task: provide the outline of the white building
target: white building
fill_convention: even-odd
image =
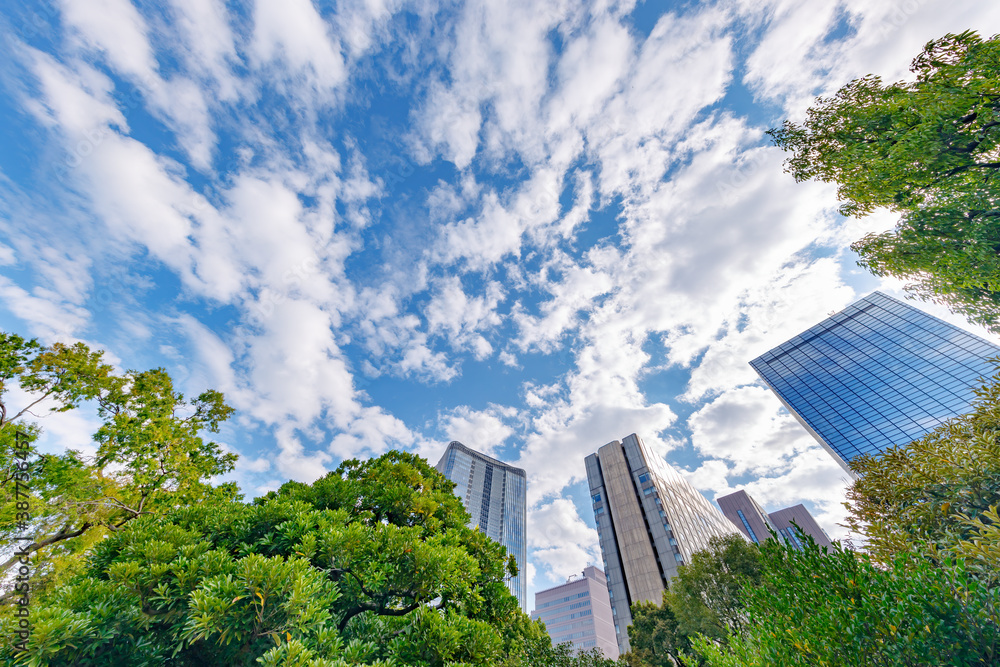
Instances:
[[[531,615],[532,619],[539,619],[544,622],[554,645],[570,642],[577,653],[599,647],[607,658],[614,660],[618,658],[619,653],[605,575],[601,570],[593,566],[587,566],[580,575],[574,575],[565,583],[549,589],[535,593],[535,610]]]

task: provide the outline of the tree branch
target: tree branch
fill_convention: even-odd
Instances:
[[[959,166],[944,173],[936,180],[939,181],[942,179],[950,177],[967,170],[972,169],[986,168],[993,169],[1000,169],[1000,162],[993,162],[989,163],[976,163]]]
[[[338,625],[338,630],[342,632],[350,620],[354,617],[366,611],[373,611],[380,616],[403,616],[415,610],[421,606],[419,602],[415,602],[403,608],[387,608],[382,605],[376,605],[372,603],[362,603],[354,607],[347,611],[344,617]]]
[[[41,397],[29,404],[15,415],[10,421],[15,421],[37,404],[45,399],[51,395],[54,391],[54,389],[50,389],[50,390],[41,396]],[[6,411],[3,412],[6,414]]]
[[[420,607],[419,592],[410,590],[387,590],[377,595],[367,589],[359,576],[349,568],[332,568],[330,572],[336,581],[344,573],[351,575],[357,583],[363,594],[370,598],[380,600],[378,604],[371,602],[362,602],[348,610],[338,625],[338,629],[342,631],[353,617],[366,611],[372,611],[381,616],[403,616]],[[415,601],[403,608],[388,608],[385,603],[391,598],[411,598]]]
[[[2,564],[0,564],[0,572],[5,572],[18,563],[23,556],[33,553],[40,549],[67,539],[78,537],[87,531],[93,524],[89,521],[84,523],[81,527],[75,530],[71,530],[69,525],[64,526],[59,532],[39,541],[35,541],[25,547],[19,547],[14,555]]]

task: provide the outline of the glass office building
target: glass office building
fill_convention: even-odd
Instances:
[[[851,474],[847,464],[857,455],[879,453],[894,445],[904,445],[928,433],[948,419],[970,411],[979,377],[990,377],[995,369],[989,358],[1000,355],[1000,347],[886,295],[876,291],[749,363],[785,406],[836,460]]]
[[[471,516],[470,526],[477,526],[490,538],[503,545],[516,561],[519,574],[507,581],[507,586],[517,599],[523,611],[527,614],[526,541],[526,476],[525,471],[487,456],[469,448],[457,441],[452,441],[435,468],[456,484],[454,493],[461,498],[466,509]]]

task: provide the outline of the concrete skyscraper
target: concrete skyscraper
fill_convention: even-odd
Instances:
[[[879,453],[894,445],[904,445],[924,435],[947,420],[970,410],[978,378],[992,375],[994,367],[987,359],[1000,354],[1000,347],[877,291],[873,293],[750,362],[751,366],[809,433],[853,476],[847,464],[858,455]]]
[[[692,554],[706,547],[710,537],[740,534],[730,521],[660,457],[649,449],[635,433],[621,441],[613,441],[585,459],[586,469],[608,584],[619,650],[623,653],[629,649],[627,629],[631,622],[630,606],[639,601],[662,602],[662,593],[683,563],[690,560]]]
[[[832,542],[802,503],[767,514],[756,501],[743,489],[716,499],[725,516],[747,537],[756,544],[770,538],[772,531],[787,543],[798,549],[803,548],[800,532],[812,537],[819,547],[832,547]]]
[[[595,566],[587,566],[580,576],[571,578],[566,583],[535,593],[535,609],[531,615],[532,619],[539,619],[544,622],[554,645],[570,641],[577,652],[599,647],[606,658],[614,660],[618,658],[619,652],[605,574]]]
[[[461,498],[466,509],[471,516],[470,526],[477,526],[490,538],[503,545],[515,559],[518,567],[518,575],[507,582],[508,587],[518,600],[520,606],[527,614],[526,541],[526,478],[525,471],[487,456],[469,448],[457,441],[452,441],[435,468],[456,484],[454,493]]]

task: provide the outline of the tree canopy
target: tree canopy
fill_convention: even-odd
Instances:
[[[777,146],[792,153],[785,167],[798,181],[814,179],[837,184],[842,214],[861,217],[881,207],[901,214],[895,230],[866,236],[851,247],[860,255],[860,264],[878,275],[890,275],[913,281],[907,289],[917,297],[937,301],[981,324],[1000,332],[1000,85],[1000,38],[984,39],[969,31],[929,42],[912,63],[913,80],[887,84],[874,74],[850,82],[831,97],[818,99],[801,125],[789,121],[769,132]]]
[[[117,530],[138,517],[190,504],[211,497],[232,497],[238,492],[234,484],[214,486],[208,480],[232,470],[237,456],[202,438],[203,432],[215,433],[232,411],[218,391],[206,391],[190,402],[174,389],[170,377],[163,369],[119,373],[103,360],[103,354],[81,343],[44,345],[14,334],[0,333],[0,465],[6,473],[0,483],[0,537],[7,545],[28,534],[31,541],[17,541],[17,548],[33,560],[32,586],[37,593],[58,580],[81,562],[77,556],[107,532]],[[48,405],[55,411],[67,411],[86,405],[94,406],[102,424],[94,435],[96,457],[72,450],[59,454],[39,454],[34,444],[40,430],[32,411]],[[25,405],[10,406],[11,390],[18,385],[26,397]],[[5,575],[2,601],[9,602],[18,595]],[[17,553],[0,564],[0,574],[6,574],[19,563]]]
[[[467,525],[469,517],[449,481],[418,456],[394,451],[367,461],[349,460],[313,484],[290,482],[254,502],[243,502],[235,484],[212,485],[212,479],[232,470],[237,456],[201,436],[216,432],[232,412],[221,393],[210,390],[186,401],[163,369],[118,372],[84,344],[49,346],[11,334],[0,334],[0,463],[5,473],[0,485],[0,532],[8,541],[26,532],[34,537],[21,547],[31,562],[30,634],[24,646],[0,645],[0,662],[29,666],[206,665],[261,665],[278,667],[501,665],[508,667],[607,667],[614,664],[594,651],[575,656],[567,645],[553,647],[543,625],[525,616],[505,584],[518,568],[504,547]],[[42,405],[58,411],[93,407],[101,423],[93,437],[96,453],[40,453],[34,445],[41,428],[28,418]],[[24,594],[7,575],[5,601],[20,603],[0,610],[0,628],[15,637]],[[12,406],[10,396],[27,397],[23,405]],[[3,567],[19,566],[17,553]]]
[[[729,629],[738,631],[743,623],[744,613],[740,593],[745,585],[758,583],[763,575],[758,548],[739,535],[733,534],[723,537],[712,537],[707,548],[695,553],[688,564],[681,566],[676,577],[672,579],[660,605],[639,602],[632,606],[633,621],[628,629],[632,655],[641,663],[653,667],[666,667],[678,664],[682,654],[690,650],[692,639],[700,635],[719,641],[724,640]]]
[[[996,507],[1000,502],[1000,374],[999,370],[992,378],[976,388],[972,412],[952,419],[918,440],[892,448],[877,456],[865,456],[854,459],[850,466],[860,477],[848,490],[848,524],[855,532],[866,536],[865,550],[878,562],[889,564],[900,554],[917,552],[938,561],[953,555],[968,558],[970,568],[992,578],[1000,577],[1000,560],[995,552],[1000,542],[993,538],[994,550],[976,547],[976,543],[989,542],[1000,526],[996,517]]]
[[[452,491],[453,484],[415,454],[392,452],[368,461],[349,460],[312,485],[291,482],[251,504],[218,496],[159,515],[142,516],[91,547],[84,570],[64,586],[49,593],[33,614],[34,627],[27,650],[16,659],[16,665],[294,665],[305,667],[416,665],[421,666],[481,665],[579,667],[613,664],[593,654],[573,658],[565,647],[553,648],[543,625],[525,616],[504,582],[517,572],[504,547],[466,525],[469,517]]]
[[[949,562],[945,568],[913,555],[902,555],[887,565],[875,565],[867,556],[856,554],[835,543],[832,549],[822,550],[809,538],[802,552],[770,540],[761,545],[763,576],[759,585],[746,585],[741,592],[746,620],[739,629],[730,628],[723,644],[702,636],[693,640],[697,652],[709,667],[757,667],[788,666],[873,667],[887,665],[950,665],[957,666],[994,665],[1000,657],[1000,590],[985,586],[958,562]]]

